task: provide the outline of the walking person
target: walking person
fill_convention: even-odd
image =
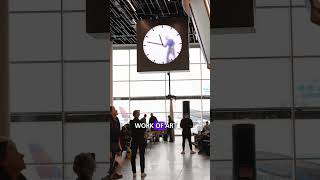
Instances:
[[[132,152],[131,161],[132,171],[133,173],[133,177],[136,177],[136,158],[137,150],[139,149],[140,160],[141,176],[141,177],[145,177],[147,175],[144,173],[145,165],[145,149],[147,144],[145,139],[144,136],[146,129],[146,128],[141,120],[139,120],[140,112],[139,110],[135,110],[133,113],[134,119],[130,121],[131,137],[132,137],[131,148]]]
[[[190,150],[190,154],[194,154],[196,153],[192,150],[191,135],[191,128],[193,127],[193,123],[191,119],[190,119],[188,114],[185,114],[183,119],[182,119],[180,123],[180,127],[183,129],[182,132],[183,141],[182,144],[183,152],[182,150],[181,154],[185,154],[185,140],[187,139],[189,144]]]

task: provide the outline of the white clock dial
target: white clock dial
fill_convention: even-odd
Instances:
[[[180,35],[177,30],[170,26],[166,25],[158,25],[149,30],[145,36],[143,42],[143,49],[145,54],[148,58],[148,59],[154,63],[159,64],[167,64],[175,60],[179,55],[181,51],[182,47],[182,40]]]

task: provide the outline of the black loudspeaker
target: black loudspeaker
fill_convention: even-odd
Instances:
[[[110,1],[108,0],[86,0],[86,32],[89,33],[97,33],[95,34],[101,33],[105,33],[110,32]]]
[[[253,27],[254,25],[254,0],[214,0],[211,4],[210,2],[211,8],[211,12],[210,22],[211,28],[232,28],[249,27]]]
[[[190,115],[190,101],[183,101],[183,116],[186,115]]]
[[[237,124],[232,126],[233,134],[233,180],[256,180],[256,163],[255,140],[255,125],[253,124]]]

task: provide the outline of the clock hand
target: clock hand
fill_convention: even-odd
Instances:
[[[164,46],[162,39],[160,34],[159,33],[160,40],[162,45]]]
[[[159,45],[163,46],[161,45],[163,44],[153,42],[146,42],[149,43]]]

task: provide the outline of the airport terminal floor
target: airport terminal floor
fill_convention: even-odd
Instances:
[[[145,172],[148,175],[144,178],[141,178],[140,168],[139,163],[139,157],[137,154],[136,164],[137,162],[137,175],[136,180],[144,179],[146,180],[150,179],[163,180],[194,180],[200,178],[204,180],[210,180],[210,157],[205,155],[191,154],[188,148],[188,143],[186,143],[186,154],[182,155],[180,154],[182,149],[182,136],[176,136],[175,142],[163,142],[161,139],[160,142],[154,142],[151,146],[151,150],[149,144],[146,150],[145,159],[146,163]],[[122,174],[123,172],[123,179],[132,179],[133,177],[130,161],[128,158],[123,165]],[[193,147],[196,152],[199,150]]]

